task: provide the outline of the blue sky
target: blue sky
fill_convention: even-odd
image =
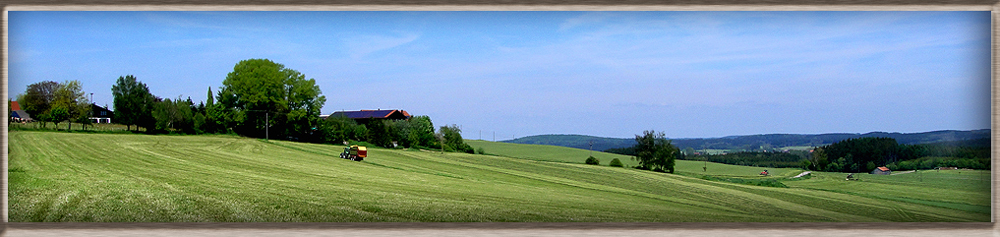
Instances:
[[[327,100],[322,112],[365,109],[403,109],[413,114],[430,116],[435,125],[459,124],[466,138],[492,140],[494,131],[498,140],[541,134],[575,134],[628,138],[647,130],[664,131],[669,138],[693,138],[777,133],[816,134],[820,133],[915,132],[990,128],[990,12],[9,12],[9,62],[8,97],[13,98],[33,82],[79,80],[96,103],[112,105],[111,88],[118,76],[133,75],[149,86],[153,94],[164,98],[191,97],[195,102],[204,101],[209,87],[215,91],[240,59],[267,58],[316,79]]]

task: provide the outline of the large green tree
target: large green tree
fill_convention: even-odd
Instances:
[[[464,142],[464,140],[461,135],[461,131],[459,127],[453,124],[454,125],[444,126],[440,127],[439,132],[444,144],[443,143],[444,148],[442,149],[449,151],[456,151],[470,153],[474,153],[474,149],[470,146]]]
[[[34,83],[29,85],[24,93],[17,96],[17,100],[24,111],[28,113],[34,119],[42,122],[42,126],[44,127],[46,122],[51,121],[49,115],[52,104],[55,98],[55,92],[60,87],[58,83],[51,81],[44,81],[42,82]]]
[[[433,124],[429,116],[424,115],[422,116],[415,116],[406,121],[411,124],[410,127],[412,130],[409,135],[414,137],[410,139],[416,140],[417,145],[430,147],[435,143],[434,128]]]
[[[428,147],[435,143],[433,124],[428,116],[417,116],[405,120],[385,121],[389,131],[392,135],[392,139],[399,142],[403,146],[407,147],[422,146]]]
[[[52,103],[52,108],[58,108],[65,111],[63,113],[62,110],[57,118],[53,116],[54,122],[68,121],[70,125],[66,128],[71,130],[72,122],[85,123],[89,121],[90,103],[84,94],[80,81],[72,80],[59,85],[55,91]]]
[[[636,154],[635,158],[640,164],[639,168],[643,169],[673,173],[676,158],[680,150],[672,145],[670,141],[666,139],[663,132],[658,133],[652,130],[644,131],[642,135],[636,135],[636,143],[635,148]]]
[[[127,130],[131,130],[131,125],[141,126],[147,129],[153,129],[155,120],[152,116],[152,111],[154,107],[154,96],[149,92],[149,88],[143,83],[139,82],[133,75],[126,75],[118,78],[115,85],[112,88],[113,102],[115,110],[114,116],[116,123],[127,125]]]
[[[254,137],[264,137],[267,132],[273,137],[285,137],[300,138],[311,133],[313,128],[318,124],[320,110],[325,102],[325,98],[314,79],[306,79],[303,74],[267,59],[250,59],[241,61],[235,65],[233,71],[228,74],[218,93],[217,102],[220,110],[225,110],[219,114],[224,117],[225,124],[239,134]]]

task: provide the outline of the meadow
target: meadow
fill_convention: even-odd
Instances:
[[[678,175],[607,166],[613,154],[594,152],[594,157],[602,157],[600,166],[582,164],[589,150],[550,150],[534,147],[500,149],[508,144],[478,144],[494,156],[412,150],[370,148],[368,158],[358,163],[337,157],[343,146],[256,139],[222,135],[181,136],[23,131],[8,131],[9,220],[13,222],[381,222],[807,222],[989,222],[990,187],[982,171],[926,172],[887,176],[859,175],[860,181],[843,181],[843,174],[818,172],[809,178],[783,181],[787,188],[765,187],[707,180],[697,176],[703,175],[755,178],[761,168],[710,164],[705,172],[703,162],[678,160]],[[787,178],[801,172],[795,169],[770,169],[773,178]]]

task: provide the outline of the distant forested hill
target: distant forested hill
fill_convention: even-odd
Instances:
[[[775,134],[736,136],[730,136],[718,138],[671,139],[673,144],[679,148],[741,150],[752,150],[762,148],[776,148],[794,146],[821,146],[852,138],[869,137],[887,137],[895,139],[899,144],[920,144],[961,141],[981,139],[990,139],[990,129],[962,131],[949,130],[918,133],[897,133],[875,132],[862,134],[840,133],[808,135],[794,134]],[[593,150],[601,151],[613,148],[631,147],[636,141],[632,138],[608,138],[580,135],[538,135],[503,141],[508,143],[552,145],[584,149],[590,149],[589,143],[593,141]]]
[[[590,149],[589,142],[593,141],[593,150],[598,151],[602,151],[613,148],[628,147],[632,146],[636,143],[634,138],[622,139],[624,138],[609,138],[581,135],[538,135],[534,136],[524,137],[512,140],[500,141],[505,143],[528,144],[551,145],[559,146],[583,149]]]

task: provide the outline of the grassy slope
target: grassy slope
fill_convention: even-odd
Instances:
[[[583,164],[587,157],[591,155],[591,151],[572,148],[548,145],[517,144],[476,140],[465,140],[469,145],[475,148],[483,147],[486,153],[503,156],[543,161],[548,161]],[[775,177],[791,177],[799,174],[803,170],[792,168],[766,168],[742,166],[697,161],[677,160],[675,167],[676,171],[692,174],[747,178],[758,178],[760,172],[766,169]],[[602,165],[606,166],[612,159],[617,158],[627,167],[637,166],[638,162],[630,156],[594,151],[593,156],[599,159]],[[707,169],[702,168],[707,165]]]
[[[336,158],[342,146],[324,145],[215,136],[162,136],[14,131],[9,133],[9,221],[115,221],[166,222],[180,221],[261,222],[286,221],[740,221],[989,221],[989,214],[938,205],[928,205],[811,188],[772,188],[713,182],[689,177],[609,167],[468,154],[371,149],[369,158],[360,163]]]
[[[852,196],[873,198],[956,209],[966,211],[989,214],[990,210],[990,191],[989,187],[990,171],[959,171],[923,171],[916,173],[889,176],[865,174],[855,174],[861,181],[845,181],[846,173],[812,172],[810,179],[782,182],[792,188],[825,191],[829,193],[849,194]],[[678,160],[675,168],[678,173],[690,176],[707,175],[719,177],[730,177],[747,179],[762,178],[779,178],[792,177],[804,171],[794,168],[767,168],[772,176],[764,177],[757,175],[763,168],[694,161]],[[563,162],[583,163],[583,159],[573,158],[589,155],[589,151],[555,146],[523,145],[472,140],[467,142],[476,147],[493,147],[498,155],[537,160],[553,160]],[[594,157],[629,157],[610,153],[594,152]],[[533,150],[517,148],[520,146],[533,146]],[[559,152],[545,152],[547,147]],[[637,162],[630,160],[629,164],[633,165]]]
[[[465,140],[465,142],[474,148],[483,148],[486,153],[518,158],[528,158],[536,160],[575,163],[583,163],[592,153],[595,158],[599,159],[602,165],[607,165],[612,159],[617,158],[626,166],[629,167],[639,165],[636,161],[632,160],[632,156],[621,155],[617,154],[594,151],[551,145],[521,144],[494,142],[479,140]]]

